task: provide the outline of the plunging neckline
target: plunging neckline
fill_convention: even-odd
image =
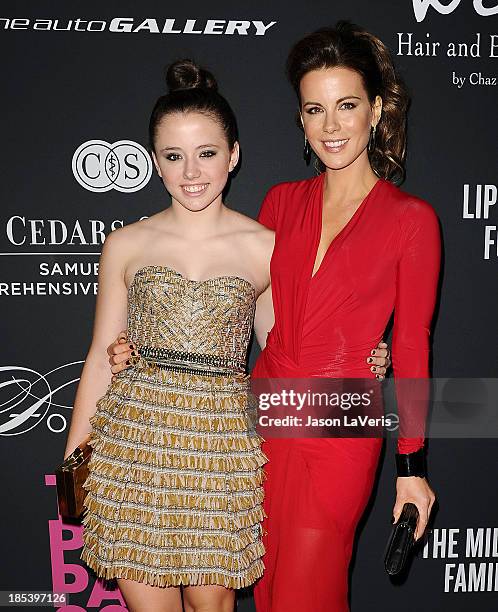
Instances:
[[[320,183],[318,200],[319,210],[319,229],[318,238],[314,252],[315,254],[312,263],[310,280],[313,281],[321,271],[331,248],[353,223],[364,208],[366,203],[377,186],[383,180],[379,177],[378,179],[362,200],[356,210],[348,221],[336,235],[329,244],[324,254],[321,263],[313,275],[313,269],[315,265],[323,229],[324,188],[324,184],[326,172],[323,172],[320,176]]]

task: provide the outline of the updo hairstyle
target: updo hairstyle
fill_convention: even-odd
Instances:
[[[218,122],[224,132],[230,151],[238,139],[238,132],[236,118],[226,99],[219,93],[216,80],[210,72],[200,67],[190,59],[183,59],[175,62],[168,67],[166,73],[166,80],[168,92],[157,100],[150,117],[149,126],[149,150],[154,151],[158,126],[164,117],[171,114],[195,112],[203,114]]]

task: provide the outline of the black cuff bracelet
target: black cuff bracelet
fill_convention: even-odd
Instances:
[[[426,467],[424,447],[423,447],[415,452],[406,454],[400,453],[396,453],[395,457],[396,461],[397,476],[402,477],[407,477],[414,476],[425,477],[427,472]]]

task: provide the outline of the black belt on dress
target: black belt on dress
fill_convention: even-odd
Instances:
[[[245,373],[245,363],[233,358],[228,358],[215,355],[203,354],[156,347],[148,347],[146,346],[137,348],[140,356],[146,360],[166,369],[194,374],[215,375],[223,375],[235,373]]]

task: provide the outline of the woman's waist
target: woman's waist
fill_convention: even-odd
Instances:
[[[135,342],[137,352],[138,356],[131,360],[132,364],[142,361],[148,364],[167,369],[194,373],[198,374],[215,375],[245,374],[246,370],[246,361],[239,356],[221,354],[217,354],[213,352],[192,351],[181,348],[174,348],[154,346],[149,344],[145,345]]]
[[[353,346],[348,346],[332,343],[325,345],[308,345],[304,343],[301,345],[297,359],[293,359],[289,351],[279,343],[273,342],[267,344],[261,356],[262,361],[273,377],[322,377],[375,378],[375,374],[370,369],[367,359],[370,354],[371,348],[377,345],[376,339]]]

